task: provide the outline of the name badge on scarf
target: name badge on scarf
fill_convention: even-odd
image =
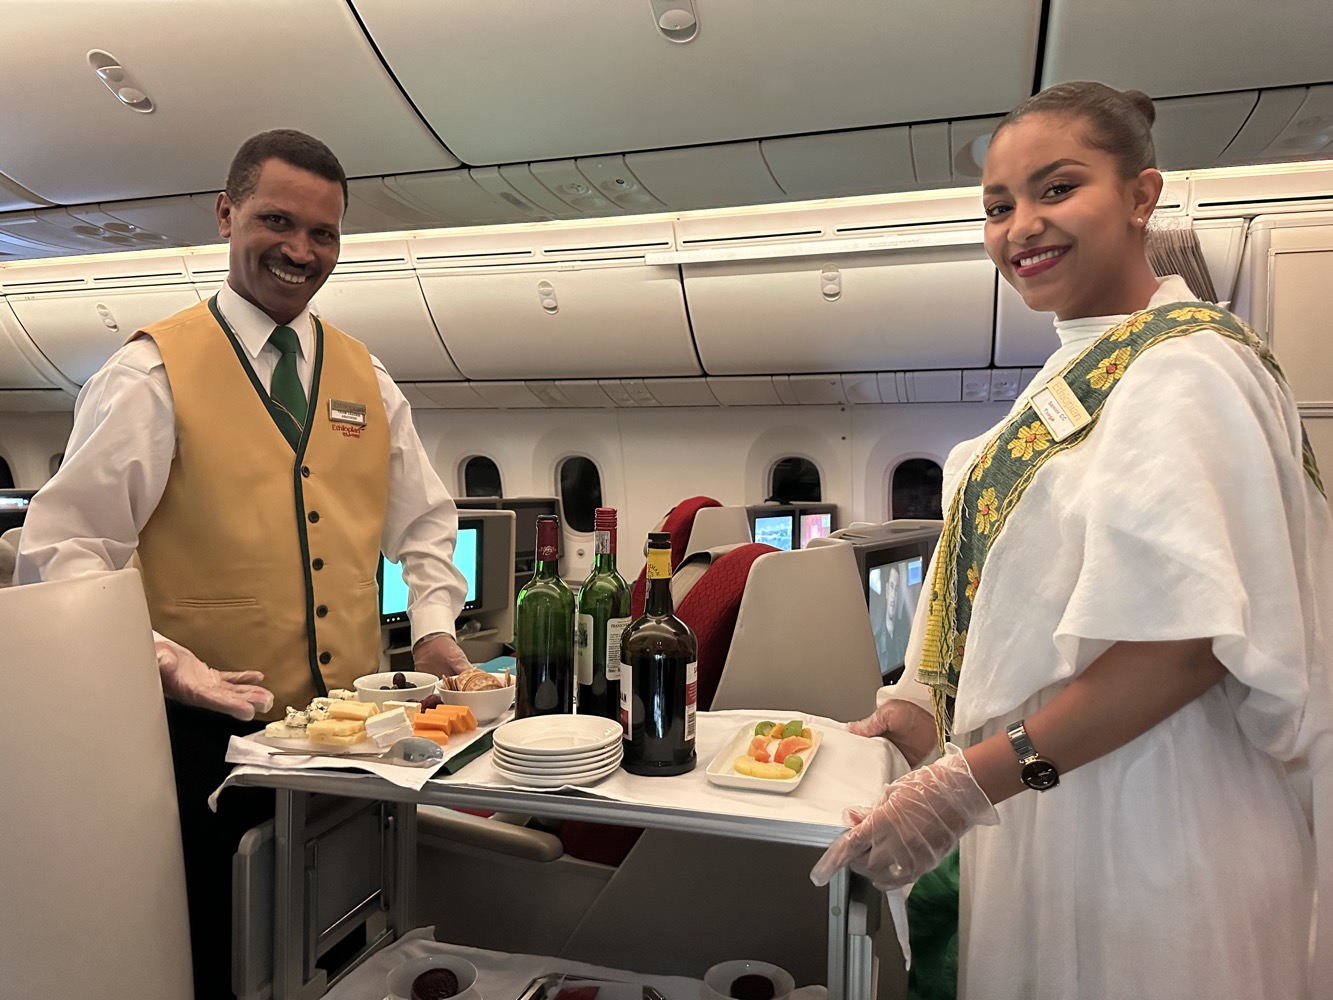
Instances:
[[[1044,387],[1033,394],[1030,402],[1036,414],[1046,427],[1054,441],[1059,442],[1087,425],[1092,418],[1061,376],[1056,376]]]

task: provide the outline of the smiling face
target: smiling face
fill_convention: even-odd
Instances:
[[[1077,116],[1035,112],[1002,128],[990,144],[983,173],[983,203],[986,214],[985,239],[988,254],[1003,276],[1033,310],[1052,311],[1062,320],[1133,312],[1145,307],[1158,286],[1144,252],[1144,227],[1161,191],[1162,175],[1151,167],[1126,179],[1115,156],[1087,144],[1084,121]]]
[[[220,234],[230,242],[228,283],[240,295],[263,311],[278,324],[288,324],[303,310],[337,264],[340,246],[340,224],[344,208],[341,184],[274,158],[263,161],[253,192],[236,203],[224,192],[218,196],[216,211]]]

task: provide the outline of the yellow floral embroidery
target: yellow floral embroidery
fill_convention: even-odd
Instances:
[[[1221,314],[1214,310],[1198,307],[1184,307],[1167,313],[1169,318],[1181,321],[1193,319],[1202,320],[1215,320],[1221,318]]]
[[[1130,318],[1119,328],[1108,336],[1109,340],[1118,342],[1139,331],[1154,318],[1155,313],[1147,312]]]
[[[1098,366],[1087,378],[1092,387],[1099,390],[1106,388],[1120,378],[1129,359],[1131,350],[1128,346],[1117,350],[1110,357],[1103,360]]]
[[[1012,458],[1024,461],[1030,460],[1035,452],[1043,450],[1050,446],[1051,440],[1049,431],[1041,420],[1037,420],[1019,429],[1016,436],[1008,444]]]
[[[965,590],[965,596],[969,602],[974,600],[979,585],[980,577],[979,569],[975,561],[967,571],[968,585]]]
[[[953,655],[951,660],[951,664],[955,672],[960,671],[965,652],[965,648],[968,632],[964,630],[955,634],[955,639]]]
[[[996,450],[996,444],[992,441],[983,451],[978,457],[974,468],[971,475],[972,482],[978,481],[984,472],[991,464]]]
[[[998,521],[999,517],[998,506],[999,502],[996,489],[992,487],[987,487],[979,498],[975,521],[978,533],[985,535]]]

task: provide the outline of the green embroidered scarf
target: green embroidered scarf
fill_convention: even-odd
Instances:
[[[1092,432],[1107,398],[1133,361],[1154,345],[1198,331],[1212,331],[1251,347],[1277,381],[1285,383],[1285,377],[1267,346],[1238,318],[1214,305],[1202,302],[1180,302],[1136,313],[1104,334],[1067,365],[1051,383],[1054,398],[1066,404],[1062,409],[1076,413],[1081,403],[1086,421],[1062,437],[1048,426],[1031,401],[998,429],[965,472],[949,506],[934,564],[919,680],[931,688],[941,749],[950,734],[953,704],[964,659],[972,608],[988,553],[1033,478],[1047,461],[1082,442]],[[1324,493],[1312,450],[1303,433],[1304,468],[1316,487]]]

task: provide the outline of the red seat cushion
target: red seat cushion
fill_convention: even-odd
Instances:
[[[703,496],[697,496],[681,501],[669,512],[663,522],[661,530],[671,534],[671,563],[673,571],[684,557],[695,517],[701,508],[722,506],[717,500]],[[642,614],[646,598],[646,566],[631,585],[631,617],[637,617]]]

